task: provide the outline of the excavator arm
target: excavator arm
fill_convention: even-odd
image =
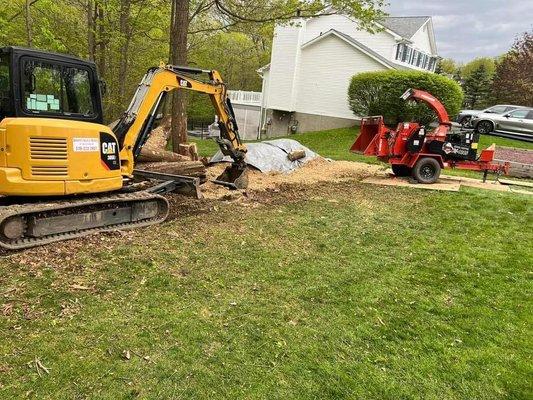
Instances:
[[[215,182],[233,188],[245,188],[247,184],[247,172],[245,160],[246,147],[241,141],[232,106],[227,94],[227,89],[218,71],[168,65],[161,64],[159,67],[150,69],[141,81],[129,106],[113,130],[119,142],[120,150],[121,167],[123,175],[130,176],[133,172],[135,161],[151,132],[162,102],[169,92],[180,89],[194,91],[207,94],[210,98],[219,121],[220,131],[220,137],[217,141],[223,154],[231,157],[233,162]],[[199,76],[207,76],[207,80],[199,80]]]

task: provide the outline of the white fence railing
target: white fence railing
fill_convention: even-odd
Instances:
[[[233,103],[242,104],[257,105],[261,105],[262,97],[262,92],[243,91],[239,91],[229,90],[228,95],[230,99]]]

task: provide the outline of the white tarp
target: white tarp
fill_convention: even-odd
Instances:
[[[245,160],[247,164],[252,166],[265,173],[270,172],[282,172],[287,173],[299,168],[303,164],[320,156],[308,148],[300,144],[298,141],[290,139],[277,139],[254,143],[247,143],[246,146],[248,150],[246,156]],[[226,162],[232,162],[230,156],[224,156],[220,150],[210,160],[211,163]],[[291,151],[304,150],[306,154],[304,158],[294,161],[290,161],[287,156]]]

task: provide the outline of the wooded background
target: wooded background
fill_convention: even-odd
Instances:
[[[75,55],[95,61],[101,76],[106,81],[108,89],[104,101],[104,111],[107,121],[115,120],[125,110],[138,83],[148,68],[162,61],[168,62],[174,58],[177,62],[207,68],[219,69],[230,86],[244,90],[261,90],[261,81],[255,70],[269,61],[272,28],[272,24],[249,24],[229,29],[223,27],[214,17],[197,9],[205,2],[191,2],[194,9],[188,17],[192,21],[188,29],[187,51],[170,56],[170,28],[172,12],[172,1],[165,0],[15,0],[7,3],[0,12],[0,45],[19,45]],[[211,103],[200,101],[193,95],[190,112],[193,117],[212,117]],[[176,21],[185,14],[177,13]]]
[[[126,108],[138,83],[148,68],[163,62],[219,70],[231,90],[261,91],[261,79],[256,70],[269,62],[274,24],[287,22],[298,15],[305,17],[321,14],[344,13],[360,21],[362,27],[371,31],[377,28],[371,23],[384,16],[384,0],[88,0],[4,0],[0,9],[0,46],[17,45],[70,54],[93,60],[108,88],[104,101],[104,112],[107,123],[117,119]],[[441,60],[436,72],[453,78],[460,83],[465,92],[465,107],[480,108],[500,102],[533,106],[533,31],[521,34],[507,54],[494,58],[478,58],[463,66],[449,59]],[[172,117],[172,140],[174,151],[186,140],[187,112],[190,119],[208,124],[214,120],[212,107],[207,97],[192,92],[186,96],[181,93],[173,96],[170,110]]]
[[[31,47],[74,55],[92,60],[96,63],[102,79],[106,81],[108,90],[104,100],[104,112],[107,122],[117,119],[126,108],[137,85],[147,69],[163,61],[181,65],[190,65],[208,69],[218,69],[231,89],[261,91],[261,80],[256,70],[269,62],[274,23],[291,20],[298,15],[304,17],[338,12],[351,15],[361,21],[363,27],[371,28],[371,22],[382,15],[383,0],[265,0],[260,2],[244,0],[11,0],[0,9],[0,46],[15,45]],[[213,122],[213,112],[208,98],[195,94],[184,95],[181,91],[173,96],[171,111],[173,116],[172,129],[173,148],[177,149],[179,143],[186,141],[186,100],[190,118]]]

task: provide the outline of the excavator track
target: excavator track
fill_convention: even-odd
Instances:
[[[162,223],[168,215],[169,209],[168,201],[162,196],[145,191],[138,192],[124,193],[96,197],[88,197],[67,201],[59,201],[47,203],[34,203],[0,206],[0,247],[11,250],[18,250],[89,235],[101,232],[112,231],[136,228]]]

